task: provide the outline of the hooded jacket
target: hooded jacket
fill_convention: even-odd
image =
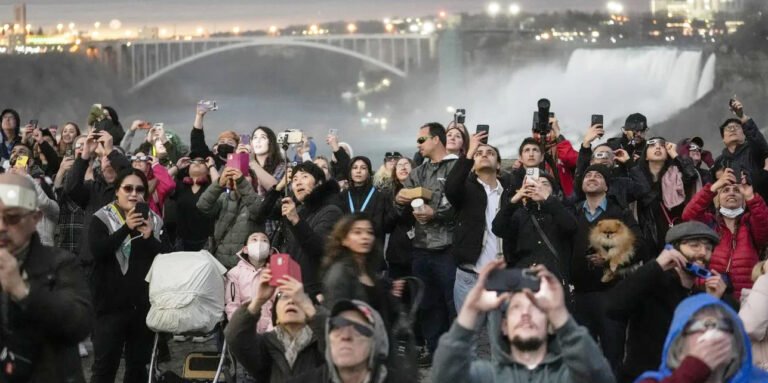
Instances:
[[[230,321],[235,311],[244,304],[252,299],[255,292],[253,287],[264,269],[264,267],[257,267],[250,263],[247,255],[240,252],[238,264],[228,271],[225,276],[226,280],[225,291],[225,313]],[[258,319],[256,330],[259,334],[273,330],[271,302],[268,304],[264,304],[261,309],[261,315]]]
[[[331,180],[317,185],[301,204],[297,204],[297,212],[299,216],[299,221],[295,226],[282,217],[280,200],[283,195],[280,191],[273,189],[266,194],[258,220],[262,222],[267,219],[280,220],[282,224],[281,237],[272,241],[282,252],[287,253],[300,264],[305,292],[312,297],[321,292],[320,279],[320,267],[324,252],[326,239],[331,232],[333,227],[343,214],[337,203],[338,199],[339,187],[337,182]]]
[[[256,217],[262,201],[244,176],[236,181],[237,194],[234,190],[225,194],[225,189],[218,182],[210,185],[200,197],[197,203],[197,208],[205,215],[216,218],[214,233],[214,256],[228,269],[234,267],[239,260],[235,254],[241,249],[247,238],[256,228]]]
[[[768,373],[753,366],[750,340],[736,312],[722,301],[707,294],[698,294],[682,301],[676,308],[671,326],[665,342],[660,366],[658,371],[645,372],[634,382],[639,383],[667,382],[694,383],[705,382],[709,376],[707,366],[698,359],[691,357],[686,357],[681,363],[680,367],[673,371],[667,365],[668,352],[673,343],[681,334],[689,320],[700,310],[706,306],[714,305],[719,306],[728,313],[736,327],[734,336],[742,339],[745,348],[739,371],[725,383],[755,383],[768,381]],[[688,374],[683,377],[684,372],[694,373]],[[690,368],[690,372],[685,370],[691,366],[695,366]]]
[[[739,299],[742,289],[751,288],[753,283],[751,277],[752,269],[760,258],[759,250],[768,245],[768,207],[760,195],[756,193],[752,200],[746,201],[746,211],[738,219],[737,229],[736,233],[732,233],[723,220],[722,216],[710,213],[710,209],[717,194],[711,191],[711,185],[709,184],[699,191],[687,205],[682,216],[685,221],[694,220],[702,222],[714,228],[720,237],[720,242],[713,250],[710,262],[711,268],[722,274],[727,274],[733,283],[735,297]]]
[[[16,110],[12,109],[6,109],[0,112],[0,117],[6,113],[10,113],[14,116],[16,121],[15,132],[15,138],[12,142],[8,142],[8,138],[5,132],[0,129],[0,133],[2,137],[2,142],[0,142],[0,159],[9,159],[12,148],[21,141],[20,134],[20,118],[19,114]]]
[[[411,371],[407,368],[403,368],[404,364],[400,364],[400,356],[390,355],[390,346],[387,331],[380,314],[363,301],[352,300],[351,302],[360,307],[367,309],[374,320],[374,333],[368,363],[371,374],[366,381],[370,383],[405,383],[418,381],[417,371]],[[341,379],[332,360],[330,347],[328,318],[325,325],[325,364],[321,367],[288,380],[287,383],[342,383]]]
[[[508,382],[549,383],[606,383],[615,381],[610,366],[596,343],[589,334],[586,328],[578,325],[572,317],[564,325],[549,336],[546,355],[540,364],[531,370],[524,365],[513,360],[509,353],[510,345],[501,331],[501,320],[489,321],[489,326],[494,323],[494,328],[488,331],[499,335],[491,339],[493,356],[492,360],[474,359],[471,350],[477,331],[467,329],[455,322],[448,333],[442,336],[434,358],[432,372],[432,381],[437,382],[497,383]]]
[[[404,183],[405,188],[423,187],[433,192],[432,197],[429,201],[425,201],[434,211],[434,218],[425,224],[415,222],[415,235],[413,239],[413,248],[433,250],[444,250],[452,244],[455,221],[454,210],[446,195],[446,184],[448,176],[456,162],[456,155],[447,155],[438,163],[427,161],[412,170],[409,176]],[[400,205],[393,201],[394,206],[398,214],[413,214],[410,205],[406,206]]]

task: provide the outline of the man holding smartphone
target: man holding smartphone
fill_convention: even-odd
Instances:
[[[486,290],[486,282],[491,271],[505,267],[503,261],[494,261],[485,266],[479,274],[477,283],[470,291],[450,331],[441,338],[435,357],[432,380],[436,382],[467,382],[472,383],[534,381],[581,383],[610,383],[615,381],[609,365],[595,342],[584,327],[579,326],[569,313],[565,305],[565,292],[556,277],[541,265],[532,269],[540,283],[539,291],[535,293],[528,289],[495,293]],[[493,329],[492,341],[496,343],[493,360],[473,360],[472,354],[466,351],[472,348],[478,319],[481,315],[500,309],[503,316],[500,321],[493,321],[497,327]]]

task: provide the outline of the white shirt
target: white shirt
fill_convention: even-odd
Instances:
[[[492,232],[492,223],[499,209],[500,202],[503,189],[499,181],[497,180],[495,189],[478,178],[477,180],[483,187],[486,193],[487,199],[487,204],[485,214],[486,225],[484,235],[483,244],[480,256],[475,265],[475,270],[479,272],[484,266],[490,262],[495,260],[500,257],[502,250],[499,238]]]

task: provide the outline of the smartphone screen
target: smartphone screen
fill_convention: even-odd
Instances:
[[[148,203],[144,202],[137,202],[135,208],[136,212],[141,214],[144,220],[149,218],[149,207]]]
[[[591,125],[603,124],[603,115],[599,114],[593,114],[591,118]]]
[[[476,130],[476,134],[483,132],[488,133],[489,131],[489,125],[477,125]],[[482,141],[483,144],[487,144],[488,140],[487,135]]]

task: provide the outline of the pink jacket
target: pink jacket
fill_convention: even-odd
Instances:
[[[240,307],[251,300],[253,296],[253,284],[257,280],[263,268],[257,268],[253,265],[240,254],[240,259],[236,266],[229,270],[226,275],[225,302],[225,311],[228,319],[231,319],[232,314]],[[272,298],[268,303],[262,306],[260,318],[257,323],[257,333],[264,333],[273,330],[272,315]]]
[[[768,369],[768,275],[761,275],[753,285],[751,290],[745,289],[742,294],[742,303],[739,315],[749,336],[752,343],[753,357],[753,364],[763,369]]]
[[[155,192],[150,195],[149,202],[150,209],[164,219],[163,211],[165,199],[172,194],[175,189],[176,185],[168,171],[163,165],[156,164],[152,166],[152,178],[157,180],[157,184],[155,190]]]

